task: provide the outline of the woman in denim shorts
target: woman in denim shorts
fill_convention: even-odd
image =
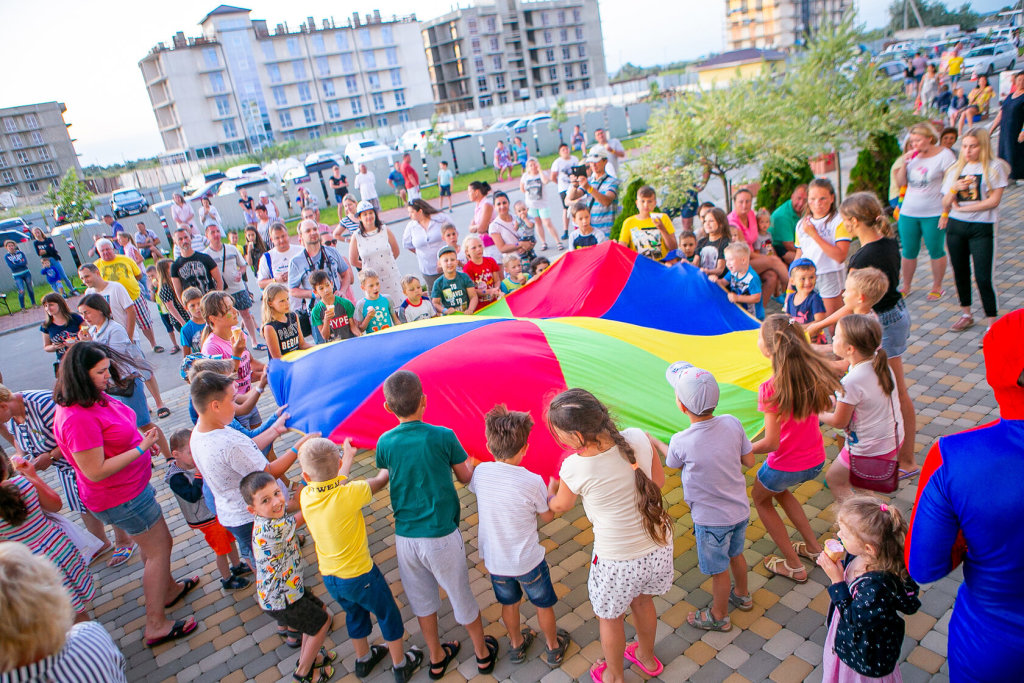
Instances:
[[[126,367],[128,359],[99,343],[84,341],[72,345],[61,363],[53,398],[57,404],[54,433],[63,456],[76,470],[82,503],[101,521],[123,529],[140,548],[144,559],[143,584],[146,612],[144,634],[146,646],[154,646],[189,634],[199,626],[192,616],[172,623],[166,616],[165,609],[174,605],[200,583],[198,575],[179,582],[170,577],[172,538],[150,482],[152,467],[149,452],[157,440],[157,429],[151,428],[143,436],[136,426],[136,414],[106,392],[110,383],[121,384],[124,380],[118,367]]]

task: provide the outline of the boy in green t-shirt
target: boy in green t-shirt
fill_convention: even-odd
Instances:
[[[474,281],[466,274],[458,271],[459,264],[456,250],[450,246],[445,246],[438,251],[438,259],[442,272],[433,285],[431,296],[432,301],[447,315],[456,312],[473,313],[478,305],[478,297]]]
[[[316,295],[317,301],[311,312],[312,323],[319,331],[323,339],[328,342],[338,339],[348,339],[362,334],[354,317],[354,304],[350,301],[343,297],[335,295],[333,280],[328,273],[322,270],[318,270],[311,274],[310,280],[312,288]]]
[[[452,430],[422,422],[426,400],[419,377],[413,372],[400,370],[388,377],[383,386],[386,409],[398,418],[399,425],[379,437],[376,454],[376,466],[389,472],[391,501],[395,523],[395,544],[401,582],[430,652],[430,679],[440,679],[461,650],[459,641],[441,643],[438,633],[439,587],[444,589],[452,606],[455,620],[466,627],[473,643],[479,674],[486,675],[493,671],[498,655],[498,641],[492,636],[485,636],[478,604],[470,587],[464,543],[459,527],[461,507],[452,479],[452,473],[463,485],[471,481],[472,469],[468,456]]]

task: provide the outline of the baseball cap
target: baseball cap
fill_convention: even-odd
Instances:
[[[673,388],[678,399],[690,412],[700,415],[715,408],[719,402],[720,392],[717,382],[714,377],[709,371],[696,367],[686,361],[678,361],[671,364],[666,371],[666,379]]]
[[[370,201],[363,200],[358,203],[356,210],[357,215],[365,211],[374,210],[374,206]]]
[[[814,263],[811,259],[805,257],[801,257],[794,260],[789,267],[790,274],[796,268],[812,268],[816,269],[816,265]]]
[[[593,163],[602,160],[608,160],[608,155],[607,150],[601,145],[595,145],[590,149],[588,154],[584,161],[586,163]]]
[[[195,361],[202,359],[209,358],[211,357],[200,353],[201,354],[190,354],[183,359],[180,368],[180,372],[181,378],[187,382],[188,380],[188,375]]]
[[[448,253],[457,254],[457,252],[455,248],[449,245],[441,248],[438,252],[438,258]]]
[[[680,249],[675,249],[668,252],[664,257],[660,259],[660,262],[665,263],[669,261],[676,260],[683,260],[685,257],[683,253]]]
[[[259,194],[259,198],[268,198],[269,196],[267,192],[265,191],[261,191]]]

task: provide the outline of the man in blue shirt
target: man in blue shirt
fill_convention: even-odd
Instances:
[[[394,167],[388,177],[387,183],[394,188],[399,199],[402,205],[407,204],[407,195],[404,176],[401,169],[401,162],[395,162]]]
[[[604,146],[594,145],[585,160],[590,177],[579,177],[579,189],[583,192],[584,196],[582,200],[588,203],[591,211],[591,224],[595,230],[599,230],[609,237],[619,210],[618,195],[618,180],[607,173],[608,153]]]

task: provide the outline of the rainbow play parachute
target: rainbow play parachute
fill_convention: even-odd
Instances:
[[[270,382],[279,404],[289,404],[290,425],[304,431],[319,431],[338,442],[349,436],[359,447],[374,448],[378,436],[398,423],[384,408],[382,386],[388,375],[400,369],[414,370],[422,379],[428,403],[424,420],[452,428],[472,457],[487,460],[483,414],[497,403],[532,413],[536,423],[524,465],[543,476],[555,474],[563,454],[544,426],[543,416],[547,403],[559,392],[572,386],[587,388],[608,404],[620,425],[644,428],[663,440],[688,425],[663,375],[671,361],[686,360],[713,372],[721,388],[719,411],[737,416],[751,436],[761,428],[762,417],[756,409],[757,387],[769,375],[769,364],[757,350],[757,322],[728,301],[724,293],[693,267],[664,267],[613,244],[565,255],[536,281],[475,316],[453,316],[400,326],[371,335],[320,346],[270,362]],[[535,307],[535,318],[512,317],[525,304]],[[555,302],[583,313],[561,315]]]

